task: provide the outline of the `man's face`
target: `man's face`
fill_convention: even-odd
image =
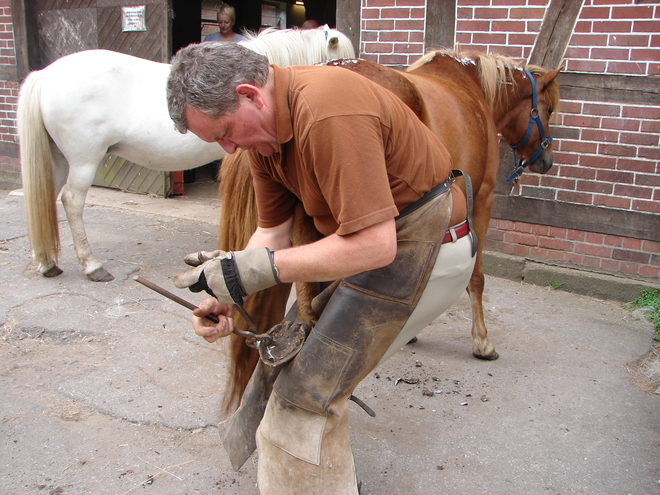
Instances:
[[[263,112],[263,107],[258,107],[252,100],[245,98],[240,98],[240,104],[238,109],[234,114],[213,118],[190,106],[186,111],[186,117],[188,125],[188,129],[204,141],[211,143],[216,142],[228,153],[233,153],[238,148],[257,152],[265,156],[270,156],[279,151],[279,145],[277,141],[277,135],[273,119],[269,118],[268,112]]]

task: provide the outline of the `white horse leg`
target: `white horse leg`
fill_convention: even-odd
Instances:
[[[86,276],[91,280],[97,282],[106,282],[115,279],[112,275],[104,269],[102,263],[94,258],[88,241],[83,221],[83,211],[87,193],[92,184],[100,159],[97,163],[75,166],[70,163],[69,177],[63,189],[61,198],[70,228],[78,261],[83,265]]]

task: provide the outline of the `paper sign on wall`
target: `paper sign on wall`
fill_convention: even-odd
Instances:
[[[145,16],[146,12],[146,6],[136,6],[132,7],[122,7],[122,32],[142,31],[146,31],[146,20]]]

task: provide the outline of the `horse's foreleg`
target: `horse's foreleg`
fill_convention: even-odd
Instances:
[[[106,282],[115,279],[112,275],[104,269],[102,263],[93,257],[87,237],[83,221],[83,212],[86,196],[94,177],[97,165],[80,168],[70,168],[68,181],[63,189],[61,198],[70,228],[77,258],[83,266],[85,274],[90,280],[97,282]]]

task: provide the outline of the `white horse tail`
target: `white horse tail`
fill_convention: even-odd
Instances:
[[[51,153],[50,140],[42,118],[40,101],[42,74],[38,70],[28,75],[21,87],[18,102],[17,122],[19,134],[22,180],[27,221],[28,232],[35,260],[40,263],[40,270],[44,273],[56,263],[60,245],[59,237]]]

